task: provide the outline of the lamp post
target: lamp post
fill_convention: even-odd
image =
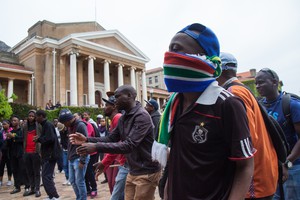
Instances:
[[[154,98],[153,97],[153,89],[150,89],[150,99]]]

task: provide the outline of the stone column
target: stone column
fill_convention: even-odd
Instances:
[[[94,72],[94,60],[97,58],[90,56],[88,58],[88,91],[89,105],[91,106],[95,106],[95,85],[94,81],[95,83]]]
[[[108,98],[106,94],[106,92],[110,91],[110,79],[109,64],[112,62],[108,60],[104,60],[104,86],[105,94],[103,94],[103,97],[107,99]]]
[[[147,99],[147,93],[146,78],[146,73],[144,69],[142,72],[142,99],[141,101],[144,108],[145,105],[145,101],[143,100]]]
[[[77,106],[78,104],[77,86],[77,61],[76,56],[80,55],[79,54],[73,51],[70,54],[70,106]]]
[[[31,105],[35,105],[35,78],[33,73],[31,76]]]
[[[135,67],[131,67],[130,70],[130,74],[131,86],[135,88],[136,90],[136,83],[135,74],[135,70],[136,68]]]
[[[11,97],[13,93],[13,88],[14,80],[13,79],[9,79],[8,82],[8,86],[7,95],[8,99],[9,97],[8,102],[13,102],[13,99]]]
[[[159,111],[161,107],[160,104],[160,98],[157,98],[158,108]]]
[[[118,68],[118,86],[122,86],[124,84],[123,81],[123,69],[124,65],[119,63],[117,66]]]
[[[30,80],[28,80],[28,99],[27,97],[28,101],[27,103],[30,105],[32,105],[32,81]]]
[[[143,101],[141,98],[141,86],[140,77],[141,71],[137,71],[136,69],[135,74],[136,86],[137,96],[137,100],[141,102]]]
[[[53,56],[53,65],[52,80],[52,101],[55,106],[56,102],[56,54],[55,47],[52,52]]]

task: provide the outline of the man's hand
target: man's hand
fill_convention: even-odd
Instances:
[[[40,136],[34,136],[33,138],[33,142],[37,142],[37,141],[39,137]]]
[[[10,139],[14,137],[14,135],[10,132],[6,134],[6,137]]]
[[[80,156],[89,154],[97,151],[96,147],[96,143],[83,143],[81,146],[76,149],[77,154],[80,155]]]
[[[282,168],[282,181],[283,183],[288,179],[289,173],[288,175],[288,170],[284,165],[283,163]]]
[[[71,144],[78,145],[82,145],[82,144],[87,142],[87,138],[83,135],[80,133],[77,132],[69,135],[69,139],[71,143]]]
[[[101,161],[99,162],[98,162],[92,165],[95,167],[95,180],[98,181],[98,176],[102,174],[104,170],[105,167]]]

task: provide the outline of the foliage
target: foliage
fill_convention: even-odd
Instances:
[[[88,111],[90,113],[90,117],[95,121],[96,121],[97,115],[100,114],[104,115],[104,113],[103,108],[84,107],[60,107],[60,108],[53,110],[48,110],[47,112],[48,116],[47,114],[49,120],[56,118],[58,118],[60,110],[65,108],[70,110],[73,113],[82,113],[82,114],[86,111]]]
[[[96,121],[96,118],[98,114],[102,114],[103,116],[103,109],[101,108],[83,107],[62,107],[52,110],[46,110],[48,120],[53,121],[53,119],[58,118],[60,110],[65,108],[69,109],[72,113],[76,113],[77,112],[82,113],[85,111],[86,111],[90,112],[90,116]],[[11,103],[12,111],[13,109],[12,113],[19,116],[21,119],[25,119],[27,117],[28,111],[34,109],[34,110],[38,110],[38,108],[37,107],[26,104],[23,104]]]
[[[2,121],[4,119],[9,119],[9,118],[12,114],[13,112],[11,107],[9,103],[8,104],[8,99],[5,94],[5,90],[3,88],[0,92],[0,120]]]
[[[12,108],[13,114],[19,116],[21,120],[22,119],[25,119],[27,117],[29,109],[30,110],[37,110],[37,107],[27,104],[11,103],[10,104]]]

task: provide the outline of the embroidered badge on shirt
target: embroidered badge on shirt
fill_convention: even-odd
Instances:
[[[204,122],[201,122],[200,125],[195,126],[194,132],[192,134],[193,140],[197,143],[202,143],[206,142],[207,138],[207,136],[208,130],[204,128]]]

